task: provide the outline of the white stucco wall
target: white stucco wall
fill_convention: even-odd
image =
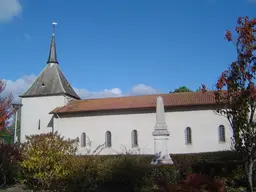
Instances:
[[[112,135],[112,148],[103,150],[100,154],[106,154],[118,152],[118,153],[125,152],[123,145],[128,149],[131,149],[131,133],[135,128],[138,132],[138,142],[141,154],[154,154],[154,142],[152,134],[156,120],[156,113],[145,113],[143,114],[127,114],[111,115],[89,116],[84,115],[80,116],[66,117],[67,118],[61,117],[54,120],[55,130],[56,130],[67,138],[81,138],[81,134],[85,132],[92,142],[92,149],[95,149],[99,145],[105,142],[105,131],[111,131]],[[193,111],[186,111],[166,112],[166,121],[170,134],[170,138],[168,142],[169,153],[187,153],[204,152],[224,150],[230,150],[232,133],[229,128],[229,125],[225,117],[217,115],[211,110],[197,110]],[[226,127],[226,143],[219,143],[219,137],[218,126],[222,124]],[[192,131],[192,145],[185,145],[185,127],[191,127]],[[79,148],[80,152],[83,153],[84,149]]]
[[[33,97],[23,98],[22,97],[21,102],[23,106],[21,108],[21,142],[25,142],[25,136],[27,135],[45,133],[51,131],[52,131],[52,126],[50,125],[49,124],[53,115],[51,115],[48,113],[57,107],[65,106],[68,102],[68,98],[70,97],[64,96],[46,96],[44,97]],[[39,119],[40,121],[40,130],[38,129],[39,125]]]

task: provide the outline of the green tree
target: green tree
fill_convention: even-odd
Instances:
[[[194,92],[185,86],[182,86],[180,87],[176,89],[175,89],[173,93],[184,92]],[[170,93],[172,93],[171,90]]]
[[[202,91],[202,87],[198,87],[200,88],[196,89],[196,92],[198,92]]]
[[[73,172],[72,167],[72,158],[75,153],[77,149],[78,140],[72,140],[68,139],[66,140],[62,137],[56,132],[54,133],[48,133],[44,134],[27,136],[26,139],[27,141],[25,142],[22,154],[22,158],[23,160],[21,164],[23,176],[25,178],[23,182],[27,185],[33,188],[36,187],[43,189],[49,190],[57,187],[55,184],[66,179],[70,178]]]
[[[230,123],[233,133],[233,140],[235,149],[240,153],[243,159],[245,172],[248,183],[248,191],[253,192],[253,183],[252,179],[253,171],[255,171],[256,155],[256,123],[255,119],[256,103],[256,87],[255,83],[256,75],[256,58],[255,54],[256,48],[256,19],[249,20],[248,16],[244,18],[239,17],[237,21],[238,25],[235,30],[237,35],[237,37],[233,39],[231,31],[226,31],[226,39],[235,44],[237,55],[237,59],[230,64],[229,68],[222,73],[217,81],[215,94],[216,102],[224,107],[217,110],[217,113],[224,115]],[[204,85],[203,92],[207,90]]]

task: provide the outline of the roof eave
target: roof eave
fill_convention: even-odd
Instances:
[[[28,95],[22,94],[24,95],[19,95],[19,97],[23,98],[38,97],[53,96],[64,96],[65,95],[73,98],[79,100],[80,100],[82,99],[78,96],[74,96],[69,94],[63,93],[53,93],[55,94],[51,94],[37,95],[39,94],[35,95]]]
[[[108,109],[91,110],[87,110],[71,111],[59,111],[63,108],[56,108],[49,113],[50,114],[76,114],[81,113],[98,112],[105,112],[110,111],[127,110],[137,110],[154,109],[157,107],[155,106],[149,106],[149,107],[127,108]],[[204,103],[206,104],[201,104],[185,105],[176,105],[170,106],[166,105],[165,108],[168,109],[180,107],[190,107],[207,106],[214,106],[219,105],[216,103]],[[56,110],[58,111],[55,111]]]

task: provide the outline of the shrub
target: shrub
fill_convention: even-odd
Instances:
[[[198,174],[196,174],[192,173],[194,174],[189,174],[184,182],[179,184],[169,184],[169,183],[165,181],[161,183],[159,183],[160,187],[164,190],[161,191],[170,192],[189,192],[187,191],[196,192],[224,192],[225,190],[225,179],[217,178],[212,178],[206,175]]]
[[[149,160],[147,156],[129,155],[120,155],[116,156],[92,156],[92,159],[97,159],[100,163],[102,167],[102,171],[104,176],[98,180],[97,188],[103,189],[107,191],[130,191],[128,192],[137,191],[152,191],[157,185],[159,181],[163,178],[169,182],[173,183],[177,183],[182,180],[182,176],[180,167],[171,165],[151,165]]]
[[[101,187],[102,188],[108,191],[118,191],[131,192],[137,190],[140,184],[142,178],[149,173],[150,169],[143,163],[143,159],[139,156],[127,155],[121,155],[119,156],[113,156],[110,158],[106,158],[105,162],[108,166],[108,176]]]
[[[181,169],[177,166],[171,165],[150,165],[148,166],[150,169],[150,173],[149,173],[142,178],[142,181],[139,186],[139,190],[137,191],[146,191],[159,190],[158,186],[161,186],[165,184],[163,183],[167,183],[178,184],[182,179]]]
[[[99,157],[95,158],[95,156],[73,156],[72,159],[72,166],[69,168],[73,170],[69,177],[66,181],[66,187],[67,191],[93,191],[99,188],[109,176],[110,172],[109,168],[108,163],[101,158]]]
[[[224,192],[225,188],[225,180],[220,178],[215,178],[217,177],[212,178],[207,175],[197,174],[191,174],[189,175],[188,175],[183,186],[187,186],[191,188],[196,189],[211,191],[217,191]]]
[[[23,179],[23,183],[31,188],[38,189],[61,189],[65,190],[65,184],[62,182],[67,179],[73,174],[73,170],[71,169],[72,161],[72,155],[74,155],[76,151],[77,140],[66,140],[62,137],[56,132],[54,133],[50,133],[38,135],[33,135],[26,138],[27,140],[24,146],[22,156],[23,160],[21,164]]]
[[[239,161],[241,160],[241,156],[235,151],[219,151],[215,152],[211,152],[199,153],[181,154],[171,154],[171,156],[175,164],[184,165],[182,164],[188,165],[205,162],[210,163],[224,162],[235,161]]]
[[[193,172],[200,175],[205,174],[213,178],[213,176],[226,177],[234,177],[235,171],[239,163],[239,158],[235,152],[218,152],[198,154],[179,154],[171,155],[174,161],[174,165],[150,165],[153,155],[133,155],[101,156],[76,156],[75,153],[77,141],[73,140],[65,140],[56,133],[45,134],[28,137],[24,149],[23,155],[24,161],[21,163],[24,183],[34,189],[51,189],[57,191],[93,191],[97,190],[130,192],[135,191],[148,191],[161,190],[156,186],[166,186],[166,184],[175,184],[180,187],[180,182],[185,180],[186,176]],[[229,183],[231,179],[227,179]]]
[[[21,159],[21,151],[19,147],[20,146],[7,144],[0,142],[0,170],[6,177],[6,183],[7,185],[14,184],[19,177],[19,163]],[[5,181],[1,181],[0,179],[0,186]]]
[[[243,165],[238,165],[237,167],[230,171],[230,174],[228,178],[227,176],[227,181],[229,186],[232,187],[237,188],[242,187],[246,187],[247,185],[247,181],[245,176],[244,171]],[[232,191],[231,188],[230,191]]]
[[[130,155],[108,156],[93,156],[93,158],[100,159],[101,162],[107,165],[108,169],[105,173],[109,175],[103,183],[98,185],[113,192],[115,188],[122,191],[150,191],[156,188],[157,184],[166,182],[167,183],[177,184],[186,178],[189,173],[195,173],[207,175],[211,177],[216,176],[230,178],[234,176],[230,173],[240,165],[240,158],[235,151],[222,151],[220,152],[201,153],[191,154],[176,154],[171,156],[174,161],[174,165],[149,165],[153,157],[152,155]]]

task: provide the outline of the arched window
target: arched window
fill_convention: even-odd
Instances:
[[[138,134],[137,130],[133,130],[131,134],[132,142],[132,148],[137,147],[138,147]]]
[[[111,132],[109,131],[107,131],[105,135],[105,139],[106,147],[111,147],[112,145],[111,136]]]
[[[225,127],[222,125],[220,125],[219,128],[219,141],[221,142],[225,142],[226,141],[225,136]]]
[[[83,133],[81,135],[81,147],[85,147],[86,145],[86,135],[87,134]]]
[[[190,127],[187,127],[185,130],[185,136],[186,144],[192,144],[192,131]]]

